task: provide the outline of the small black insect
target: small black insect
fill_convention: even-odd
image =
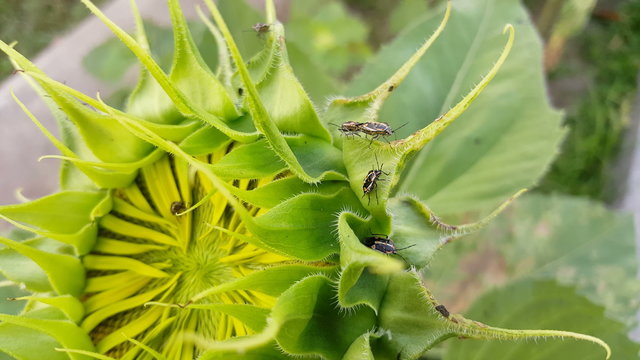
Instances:
[[[446,318],[448,318],[450,315],[449,311],[448,311],[444,305],[437,305],[435,308],[440,314]]]
[[[239,87],[237,91],[239,96],[242,96],[244,91],[243,88]]]
[[[172,214],[177,216],[179,214],[183,212],[187,209],[184,202],[180,201],[175,201],[173,202],[172,202],[170,207],[170,211]]]
[[[386,137],[394,134],[394,132],[406,125],[406,123],[394,130],[388,123],[382,122],[377,122],[371,121],[373,122],[369,122],[361,123],[359,127],[359,131],[371,136],[372,136],[371,141],[376,140],[380,138],[386,138]]]
[[[405,249],[415,246],[415,244],[403,248],[397,249],[394,243],[387,235],[381,234],[371,234],[372,236],[365,238],[365,245],[377,251],[381,252],[385,254],[392,254],[400,256],[406,263],[406,259],[396,252]]]
[[[384,179],[381,179],[382,174],[389,175],[389,173],[382,170],[384,164],[379,165],[377,169],[373,169],[369,171],[365,177],[363,184],[363,198],[366,194],[368,197],[368,205],[370,205],[370,194],[377,189],[377,181],[384,181]],[[376,190],[376,200],[378,203],[378,195]],[[376,156],[376,165],[378,165],[378,161]]]

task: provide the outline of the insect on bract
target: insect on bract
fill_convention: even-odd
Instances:
[[[359,134],[361,126],[364,123],[360,123],[355,121],[347,121],[340,125],[335,124],[331,123],[330,124],[337,127],[340,132],[346,136],[360,136]]]
[[[263,34],[269,31],[271,26],[270,24],[260,23],[256,23],[256,24],[252,26],[252,29],[259,34]]]
[[[363,198],[366,194],[368,197],[368,206],[370,203],[370,193],[377,189],[377,181],[385,181],[379,177],[383,174],[388,175],[390,174],[382,170],[384,164],[380,165],[376,156],[376,163],[377,167],[369,171],[365,177],[363,184]],[[378,195],[376,191],[376,201],[378,204]]]
[[[339,131],[347,136],[354,135],[359,136],[360,133],[371,136],[371,142],[380,138],[385,138],[394,134],[394,132],[408,124],[407,122],[396,129],[393,129],[387,122],[377,122],[373,121],[365,122],[348,121],[338,125],[331,123],[330,124],[337,127]]]
[[[365,238],[365,245],[375,250],[385,254],[392,254],[400,256],[405,262],[407,262],[405,258],[401,255],[397,253],[397,251],[407,249],[411,247],[415,246],[415,244],[402,248],[398,249],[396,248],[394,243],[387,235],[383,234],[371,234],[372,236]]]
[[[393,129],[388,123],[384,122],[378,122],[372,121],[370,122],[361,123],[360,127],[360,131],[368,135],[372,136],[371,141],[376,140],[380,138],[386,139],[385,138],[392,135],[399,129],[403,127],[409,123],[405,123],[396,129]]]
[[[436,309],[440,314],[446,318],[447,318],[451,315],[450,314],[448,310],[445,306],[440,304],[435,307],[435,311]]]

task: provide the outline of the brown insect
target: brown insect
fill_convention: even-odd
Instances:
[[[394,130],[388,123],[371,121],[369,122],[364,122],[348,121],[339,125],[331,123],[330,124],[337,127],[339,131],[347,136],[360,136],[360,133],[371,136],[371,140],[370,144],[375,140],[392,135],[399,129],[408,124],[406,123]]]
[[[363,123],[361,123],[354,121],[347,121],[340,125],[338,125],[331,123],[330,124],[337,127],[339,131],[348,137],[349,136],[359,136],[360,128]]]
[[[376,140],[380,138],[386,138],[386,137],[394,134],[394,132],[408,124],[406,123],[402,125],[396,129],[393,129],[388,123],[384,122],[375,122],[374,121],[370,122],[360,123],[359,131],[371,136],[372,136],[371,141]]]
[[[378,165],[378,161],[376,156],[376,163],[378,167],[377,169],[373,169],[368,172],[363,182],[363,198],[366,194],[368,197],[368,205],[370,205],[370,194],[377,189],[377,181],[385,181],[379,177],[383,175],[389,175],[389,173],[382,170],[384,164]],[[377,190],[376,193],[376,202],[379,203],[378,197]]]
[[[270,31],[271,26],[270,24],[260,23],[256,23],[256,24],[252,26],[252,28],[255,32],[259,34],[263,34],[269,31]]]

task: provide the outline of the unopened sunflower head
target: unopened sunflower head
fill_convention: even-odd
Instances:
[[[166,75],[151,57],[141,21],[133,4],[138,26],[135,40],[114,24],[87,0],[82,0],[138,58],[143,70],[124,112],[51,79],[4,42],[0,47],[57,109],[65,112],[64,133],[75,141],[59,141],[15,98],[30,118],[59,149],[63,160],[61,192],[35,201],[0,208],[2,218],[38,236],[23,242],[0,238],[5,247],[0,268],[10,281],[23,284],[34,294],[19,299],[29,301],[21,316],[0,315],[0,333],[15,336],[14,343],[0,342],[0,349],[19,359],[150,359],[285,358],[307,354],[329,359],[354,358],[414,358],[448,337],[517,338],[532,336],[572,336],[568,333],[495,329],[448,312],[422,285],[416,270],[426,266],[433,254],[449,241],[482,227],[510,202],[511,198],[484,220],[464,226],[446,225],[421,202],[411,197],[389,197],[407,160],[459,117],[497,72],[512,48],[514,29],[507,24],[504,51],[496,56],[496,64],[466,97],[430,124],[404,139],[386,142],[395,129],[377,119],[381,106],[445,28],[451,10],[449,5],[437,30],[395,74],[371,92],[354,98],[335,98],[320,116],[288,64],[283,27],[276,19],[273,3],[267,1],[265,22],[259,29],[265,48],[250,61],[244,61],[213,1],[205,0],[216,24],[202,17],[219,44],[219,68],[214,72],[207,67],[193,41],[177,0],[168,0],[173,25],[175,53],[171,71]],[[417,217],[432,231],[415,244],[409,236],[388,237],[404,223]],[[27,272],[10,265],[25,264]]]

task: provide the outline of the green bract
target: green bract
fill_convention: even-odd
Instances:
[[[132,0],[138,26],[135,39],[112,23],[89,0],[82,0],[136,56],[142,66],[140,81],[123,112],[50,78],[10,46],[0,41],[0,48],[56,109],[64,112],[62,142],[50,134],[16,98],[18,104],[62,153],[52,157],[63,161],[60,192],[35,201],[0,208],[0,217],[36,236],[21,242],[1,237],[0,269],[7,279],[31,291],[22,315],[0,315],[0,339],[0,349],[18,359],[276,359],[306,356],[330,359],[415,359],[446,338],[513,339],[537,337],[567,337],[595,342],[610,352],[605,342],[587,335],[551,330],[511,330],[496,328],[448,312],[422,284],[418,271],[428,265],[435,253],[451,241],[483,227],[536,179],[554,150],[521,162],[523,166],[509,183],[481,177],[484,158],[466,157],[461,164],[454,159],[466,133],[463,129],[439,142],[433,140],[463,114],[504,65],[512,72],[503,76],[501,91],[518,92],[505,86],[504,77],[521,70],[506,62],[513,48],[528,45],[516,42],[514,25],[484,21],[480,32],[486,42],[503,44],[502,52],[484,52],[477,62],[479,42],[466,54],[458,73],[446,68],[416,75],[429,80],[454,77],[449,94],[414,93],[407,97],[437,99],[431,116],[404,113],[392,100],[385,109],[386,99],[403,99],[402,83],[441,34],[450,18],[459,26],[477,2],[462,2],[452,10],[450,2],[438,19],[432,17],[406,34],[433,35],[389,77],[364,95],[333,98],[325,109],[319,112],[294,74],[287,55],[284,28],[276,19],[273,3],[267,0],[263,50],[248,61],[243,59],[220,12],[211,0],[204,0],[216,24],[201,16],[219,44],[218,68],[213,72],[200,57],[177,0],[167,1],[173,25],[175,53],[171,69],[167,75],[152,58],[139,14]],[[441,205],[447,194],[472,180],[466,173],[475,174],[478,200],[474,208],[496,207],[487,217],[471,224],[455,226],[442,222],[420,198],[432,198],[441,209],[455,209],[455,196],[451,206]],[[398,140],[341,134],[338,127],[348,121],[363,123],[390,121],[392,130],[407,122],[412,134]],[[501,149],[500,131],[522,133],[524,125],[515,118],[516,129],[481,128],[492,122],[469,125]],[[556,123],[544,122],[550,141],[557,142],[561,135]],[[507,157],[489,159],[512,171],[519,160]],[[471,76],[479,65],[483,64],[483,76]],[[479,108],[490,114],[492,102],[486,102]],[[526,100],[543,102],[541,94]],[[528,146],[515,140],[507,146]],[[443,46],[461,49],[460,44],[452,43]],[[432,91],[439,84],[424,83]],[[456,92],[472,88],[464,97]],[[368,66],[359,79],[367,79]],[[543,109],[557,118],[544,104]]]

